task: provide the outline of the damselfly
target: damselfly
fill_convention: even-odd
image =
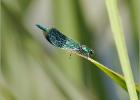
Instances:
[[[55,45],[53,46],[58,47],[64,49],[72,51],[70,52],[75,52],[85,56],[90,57],[93,55],[93,50],[89,48],[84,45],[82,45],[74,41],[63,34],[56,29],[54,28],[45,28],[40,25],[35,25],[42,30],[43,30],[44,35],[47,40],[48,40],[50,44]]]

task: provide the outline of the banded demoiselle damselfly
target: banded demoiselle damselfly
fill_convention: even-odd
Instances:
[[[48,28],[41,27],[43,26],[37,24],[36,26],[42,30],[46,39],[48,40],[48,42],[56,47],[58,47],[62,49],[69,50],[69,51],[78,53],[87,57],[91,57],[93,54],[93,50],[89,48],[84,45],[82,45],[74,41],[60,32],[55,28],[50,28],[46,27]]]

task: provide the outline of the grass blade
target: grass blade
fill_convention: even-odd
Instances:
[[[80,56],[88,60],[94,64],[97,66],[95,67],[97,67],[107,75],[114,81],[124,89],[127,91],[127,88],[124,77],[120,74],[119,74],[114,71],[110,69],[106,66],[105,66],[97,61],[92,59],[93,58],[88,58],[82,55],[76,53],[76,55]],[[140,86],[139,85],[135,85],[137,93],[139,94],[140,90]]]
[[[106,4],[109,16],[112,29],[114,38],[115,40],[116,45],[118,53],[122,68],[122,72],[123,71],[126,83],[129,94],[131,100],[138,100],[138,96],[137,95],[134,81],[132,72],[129,59],[126,46],[124,35],[123,29],[121,23],[121,21],[118,8],[117,1],[118,0],[106,0]]]

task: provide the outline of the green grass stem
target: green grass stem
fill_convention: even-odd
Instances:
[[[117,3],[118,3],[117,0],[106,0],[106,4],[110,20],[111,26],[112,29],[115,42],[119,57],[121,63],[122,69],[126,83],[130,98],[130,100],[138,100],[138,96],[137,95],[134,81],[132,72],[129,59],[127,51],[127,47],[126,46],[124,34],[122,26],[120,17],[119,12],[118,6]]]

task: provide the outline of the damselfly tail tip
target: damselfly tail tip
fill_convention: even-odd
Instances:
[[[38,27],[40,27],[40,25],[38,24],[35,25]]]
[[[45,32],[47,31],[46,28],[45,28],[38,24],[36,24],[37,27]]]

